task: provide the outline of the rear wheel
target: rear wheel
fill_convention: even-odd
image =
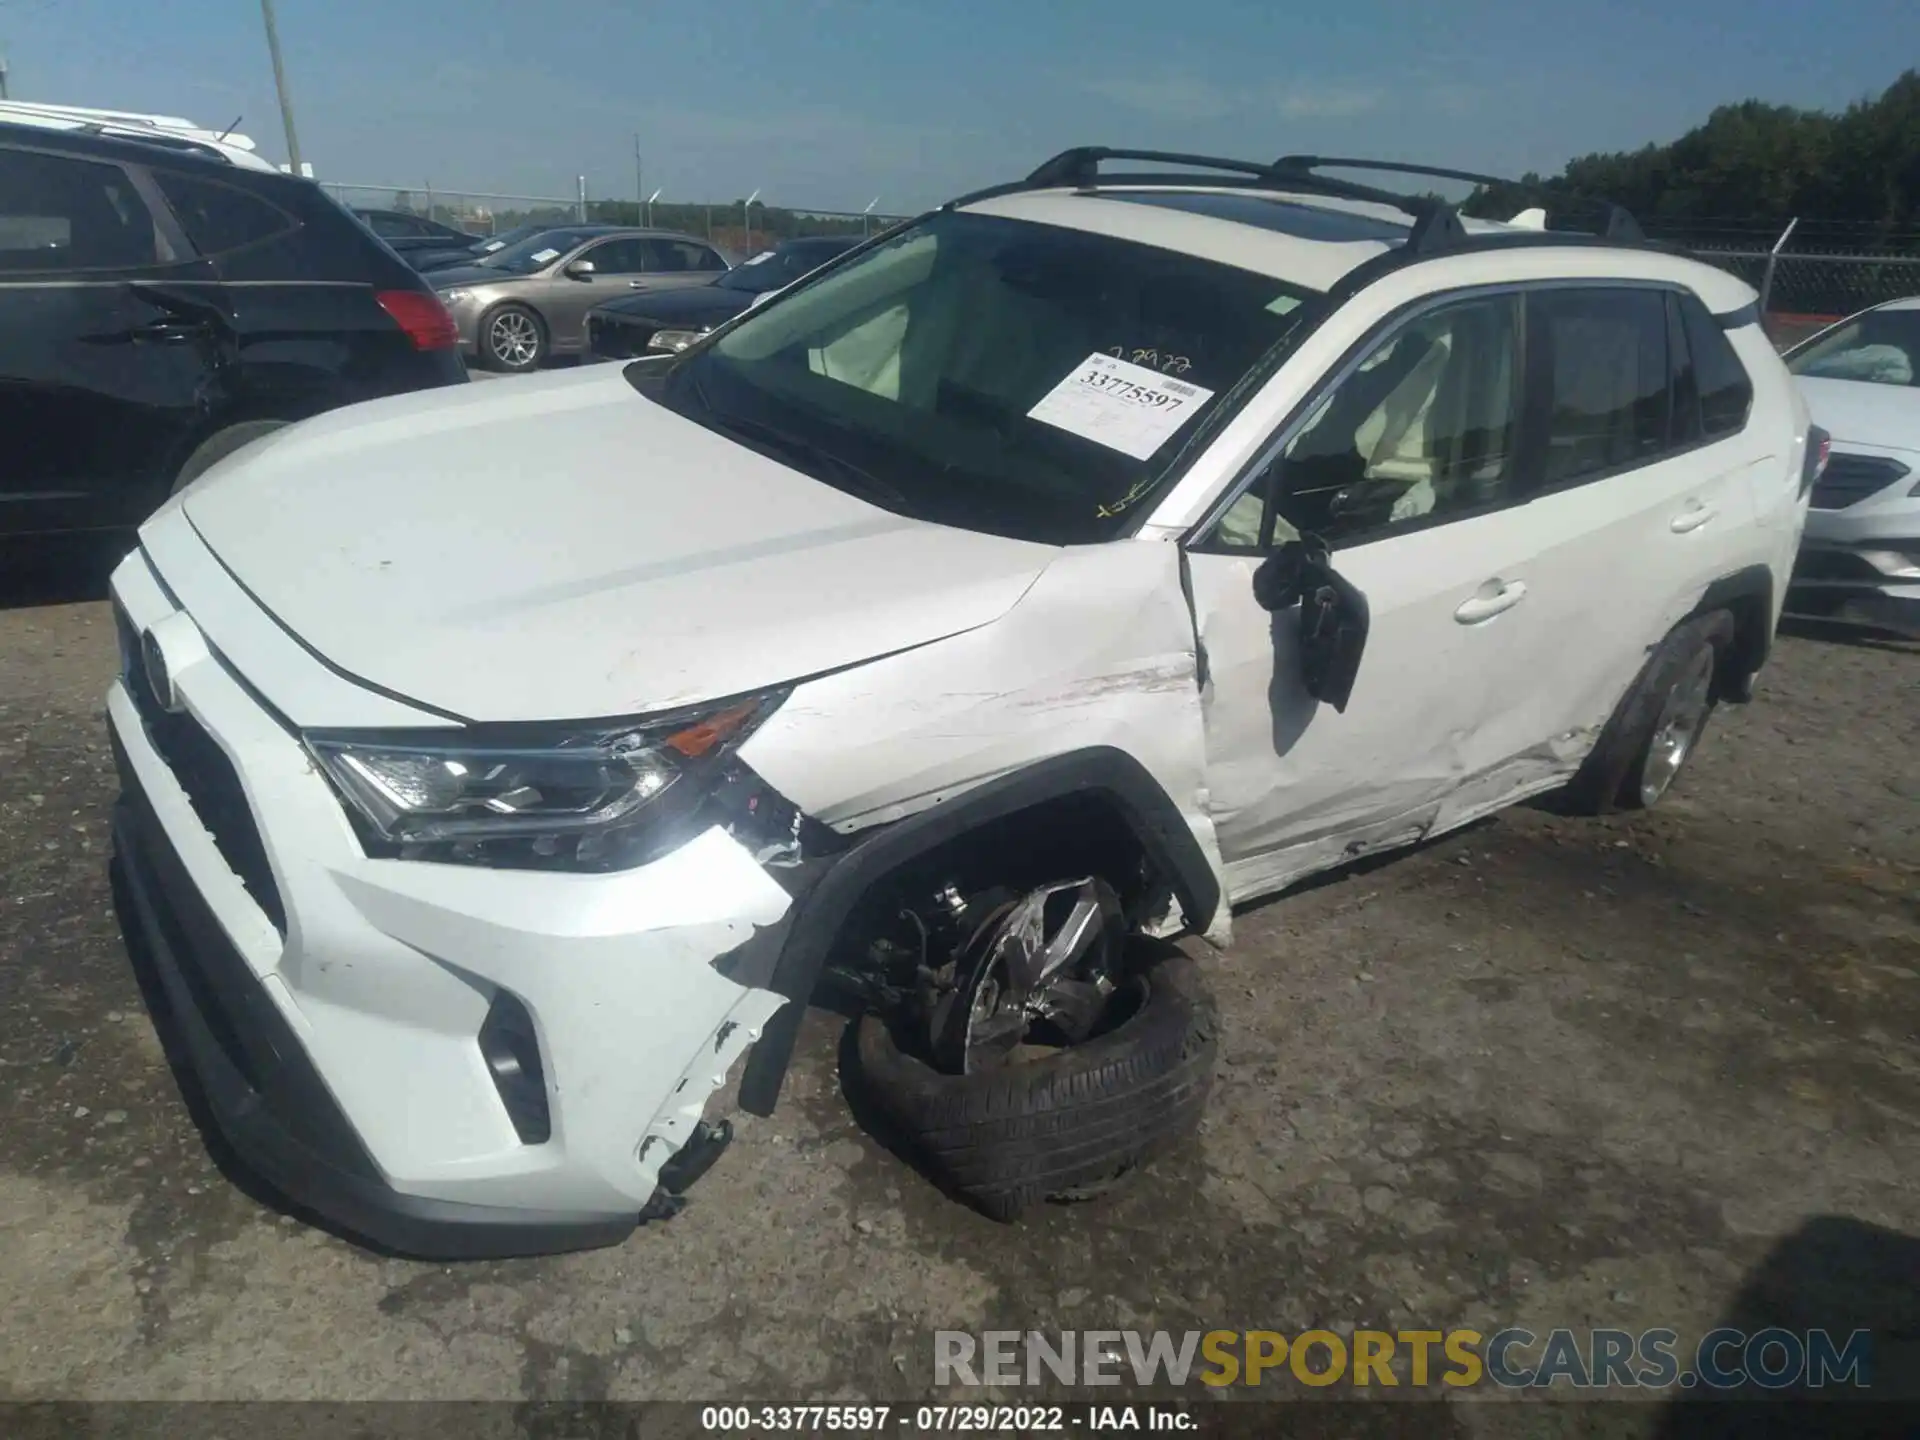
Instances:
[[[1682,622],[1659,644],[1566,791],[1570,807],[1581,813],[1600,814],[1653,807],[1667,794],[1692,757],[1717,701],[1716,682],[1721,657],[1735,637],[1735,621],[1726,611],[1714,611]]]

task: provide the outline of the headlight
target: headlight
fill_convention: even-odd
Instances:
[[[667,329],[654,332],[649,342],[649,348],[672,353],[683,351],[707,334],[708,330],[682,330]]]
[[[522,726],[480,728],[467,732],[308,732],[308,749],[343,796],[371,852],[402,858],[503,867],[603,871],[638,865],[672,845],[677,823],[695,812],[722,764],[783,697],[770,694],[709,711],[632,724],[538,732]]]
[[[457,287],[440,292],[440,298],[444,304],[451,305],[471,298],[473,291]]]

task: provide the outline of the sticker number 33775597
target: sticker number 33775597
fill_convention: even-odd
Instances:
[[[1214,392],[1109,355],[1094,352],[1029,409],[1029,417],[1142,460],[1151,457]]]

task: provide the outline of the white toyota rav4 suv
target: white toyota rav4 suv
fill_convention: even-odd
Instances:
[[[1253,165],[1147,152],[1080,150],[874,238],[673,358],[366,403],[278,431],[215,467],[153,517],[112,582],[124,660],[108,704],[122,782],[113,876],[131,954],[152,972],[216,1120],[243,1160],[314,1215],[395,1251],[452,1257],[607,1244],[674,1209],[732,1132],[704,1111],[742,1054],[741,1107],[773,1106],[808,997],[832,985],[859,1001],[854,1095],[950,1188],[995,1215],[1100,1186],[1194,1124],[1215,1054],[1204,966],[1166,942],[1184,931],[1229,943],[1231,906],[1365,854],[1420,841],[1547,790],[1589,811],[1653,804],[1674,779],[1717,700],[1744,700],[1767,655],[1824,448],[1739,279],[1644,243],[1619,211],[1601,237],[1461,220],[1448,205],[1334,178],[1311,156]]]

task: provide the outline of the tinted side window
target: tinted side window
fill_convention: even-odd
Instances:
[[[594,264],[596,274],[605,275],[642,273],[646,267],[646,241],[624,238],[607,241],[593,248],[580,257]]]
[[[193,246],[204,256],[217,256],[255,244],[292,230],[297,222],[269,202],[231,186],[180,173],[156,170],[152,174]]]
[[[1669,390],[1665,301],[1656,289],[1596,289],[1538,290],[1528,298],[1529,334],[1545,385],[1545,448],[1542,484],[1550,487],[1653,460],[1668,448]]]
[[[654,272],[683,272],[726,269],[724,262],[716,253],[704,246],[690,242],[674,240],[652,239],[644,242],[648,270]]]
[[[124,268],[155,264],[159,256],[152,216],[127,176],[118,166],[66,157],[0,149],[0,270],[41,272]]]
[[[1496,506],[1513,495],[1519,386],[1517,303],[1507,294],[1446,305],[1417,316],[1379,342],[1353,371],[1315,402],[1277,460],[1278,514],[1274,538],[1282,541],[1312,530],[1330,542]],[[1264,486],[1241,497],[1223,518],[1217,538],[1233,547],[1256,543]]]
[[[1698,381],[1703,429],[1708,439],[1733,434],[1744,427],[1752,401],[1752,382],[1723,331],[1696,297],[1682,294],[1679,302]]]

